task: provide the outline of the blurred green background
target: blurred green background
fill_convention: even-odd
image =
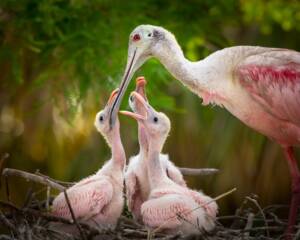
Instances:
[[[33,172],[37,170],[59,180],[75,181],[95,172],[110,156],[110,152],[104,140],[96,131],[93,124],[95,115],[104,105],[111,91],[118,86],[126,64],[128,39],[130,33],[138,24],[151,24],[164,26],[175,34],[188,59],[198,60],[221,48],[236,45],[256,45],[289,48],[300,51],[300,1],[275,0],[263,1],[205,0],[167,1],[151,0],[136,1],[86,0],[0,0],[0,153],[9,153],[10,157],[6,162],[6,166]],[[186,89],[166,71],[157,60],[149,60],[136,75],[144,75],[148,81],[147,92],[151,103],[158,109],[167,113],[172,123],[172,130],[164,150],[178,166],[195,167],[215,167],[220,169],[220,173],[212,177],[187,177],[189,185],[215,196],[234,187],[239,189],[234,194],[220,201],[221,213],[232,212],[241,202],[245,196],[255,192],[259,197],[259,201],[263,206],[273,203],[289,203],[290,180],[286,162],[279,146],[245,126],[226,111],[218,107],[202,107],[200,99]],[[128,157],[138,152],[136,123],[132,120],[120,116],[123,141]],[[16,202],[22,202],[28,186],[24,180],[15,179],[10,182],[13,197]],[[134,88],[133,80],[128,91]],[[122,106],[127,109],[127,99]]]

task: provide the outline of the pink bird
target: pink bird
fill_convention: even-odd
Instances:
[[[95,126],[99,132],[103,135],[111,149],[112,157],[109,161],[105,163],[103,167],[95,174],[83,179],[67,190],[67,193],[76,219],[99,228],[114,228],[122,212],[124,203],[123,190],[124,170],[126,158],[120,136],[119,123],[118,119],[112,129],[110,129],[109,118],[109,114],[113,101],[117,95],[118,90],[112,91],[112,93],[105,108],[96,115],[95,122]],[[53,206],[53,214],[64,218],[71,219],[71,215],[63,193],[61,193],[54,199]]]
[[[132,212],[134,219],[141,222],[141,207],[142,203],[148,199],[150,192],[150,184],[148,178],[147,168],[145,160],[148,150],[148,142],[145,134],[145,130],[144,125],[138,122],[138,137],[140,149],[139,153],[129,159],[129,163],[125,175],[126,193],[128,209]],[[181,173],[173,163],[169,159],[168,154],[160,154],[159,157],[161,166],[166,173],[168,177],[176,183],[182,186],[186,186],[186,184]],[[146,81],[144,77],[140,77],[136,79],[136,91],[147,101],[145,89]],[[129,100],[129,104],[133,112],[137,107],[141,104],[138,102],[131,96]],[[140,107],[141,111],[144,110]]]
[[[142,96],[133,91],[132,96],[142,105],[136,105],[135,112],[120,111],[121,113],[135,118],[144,128],[145,134],[148,144],[147,156],[143,160],[145,161],[148,174],[148,179],[150,187],[150,193],[147,200],[141,206],[141,214],[144,224],[151,229],[158,229],[172,233],[180,231],[185,234],[198,233],[204,230],[209,231],[213,229],[215,225],[215,220],[217,212],[217,205],[214,200],[200,192],[192,190],[185,186],[180,185],[176,183],[167,176],[166,172],[161,163],[160,153],[170,130],[170,120],[165,114],[158,112],[147,103]]]
[[[226,48],[211,54],[203,60],[196,62],[192,62],[185,58],[183,53],[173,34],[162,27],[147,25],[140,25],[130,34],[127,64],[122,82],[120,86],[120,90],[110,114],[112,126],[124,93],[134,73],[147,59],[154,57],[158,59],[174,77],[180,81],[193,92],[203,99],[203,105],[212,104],[224,107],[248,126],[272,139],[282,146],[287,160],[292,180],[292,196],[287,233],[291,234],[296,221],[297,211],[300,201],[300,174],[294,154],[293,147],[300,145],[300,53],[293,50],[250,46],[241,46]]]

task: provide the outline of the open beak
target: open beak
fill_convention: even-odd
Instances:
[[[149,105],[145,98],[140,94],[138,92],[134,91],[131,93],[131,97],[132,96],[141,104],[145,111],[146,112],[148,111],[149,107]]]
[[[118,112],[124,115],[129,116],[137,120],[138,121],[144,120],[147,119],[143,116],[139,114],[133,112],[127,111],[120,111]]]
[[[144,117],[142,114],[134,112],[126,111],[119,111],[121,114],[129,116],[137,120],[138,121],[142,120],[146,120],[147,118],[147,113],[148,105],[144,98],[143,97],[143,96],[138,93],[134,91],[130,94],[135,97],[137,101],[139,101],[141,104],[143,108],[145,108],[146,115]]]
[[[146,90],[145,92],[145,86],[147,83],[146,79],[142,76],[140,78],[139,76],[136,80],[136,87],[135,92],[139,93],[147,102]]]
[[[119,88],[120,89],[111,109],[110,114],[110,129],[114,125],[119,108],[123,97],[129,84],[132,77],[134,73],[134,67],[138,58],[137,55],[137,48],[135,48],[131,57],[128,58],[127,64],[124,75]]]

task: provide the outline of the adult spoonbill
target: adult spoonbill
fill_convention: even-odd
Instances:
[[[135,112],[120,111],[121,113],[135,118],[138,122],[144,126],[145,133],[148,143],[148,148],[147,155],[145,159],[148,175],[148,179],[150,187],[150,193],[147,200],[141,206],[141,214],[144,224],[148,227],[152,229],[158,228],[170,232],[175,232],[180,231],[185,234],[197,233],[202,230],[209,231],[213,229],[215,225],[215,219],[217,212],[217,204],[209,197],[200,192],[192,190],[185,186],[180,185],[176,183],[168,177],[161,163],[160,153],[170,130],[170,120],[165,114],[158,112],[147,103],[142,96],[133,91],[132,96],[143,105],[135,108]]]
[[[119,123],[118,118],[112,129],[110,129],[109,122],[109,112],[112,106],[112,104],[117,95],[118,90],[112,91],[112,93],[105,108],[101,111],[97,113],[95,120],[95,126],[100,133],[102,134],[111,148],[112,156],[110,160],[104,164],[104,166],[93,175],[83,179],[67,190],[67,192],[75,217],[82,221],[94,226],[94,227],[107,228],[114,228],[122,212],[124,203],[123,190],[124,170],[126,159],[125,154],[121,140],[120,135]],[[53,214],[66,218],[71,219],[71,215],[63,193],[61,193],[54,199],[53,206]]]
[[[173,34],[162,27],[147,25],[140,25],[134,29],[130,35],[129,42],[127,66],[120,87],[119,93],[114,103],[110,116],[111,125],[113,125],[124,93],[134,73],[145,61],[151,57],[157,58],[175,78],[179,80],[193,92],[203,99],[203,104],[214,104],[224,107],[240,120],[250,127],[272,139],[282,146],[287,160],[292,180],[292,197],[289,218],[289,223],[288,233],[290,233],[296,221],[297,211],[300,201],[300,174],[294,154],[293,147],[300,145],[300,52],[284,49],[248,46],[240,46],[227,48],[217,51],[200,61],[192,62],[185,58],[183,53]]]
[[[140,149],[138,154],[130,158],[125,175],[125,180],[127,201],[127,205],[133,216],[137,221],[141,221],[141,212],[140,212],[142,203],[148,199],[150,192],[150,186],[148,177],[146,161],[145,159],[147,155],[148,149],[148,142],[143,124],[138,122],[138,137],[139,145]],[[167,176],[179,185],[186,186],[186,184],[181,173],[178,169],[169,159],[168,155],[164,154],[160,154],[159,158],[163,169],[167,174]],[[145,100],[147,100],[146,93],[145,89],[146,81],[144,77],[140,77],[136,79],[136,87],[135,91],[139,93]],[[143,114],[146,114],[145,110],[140,106],[140,102],[136,100],[132,95],[129,99],[129,105],[134,112],[138,107]]]

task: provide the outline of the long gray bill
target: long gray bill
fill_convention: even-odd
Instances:
[[[134,53],[127,70],[122,80],[121,85],[120,85],[118,94],[114,102],[110,112],[110,118],[109,120],[110,124],[110,128],[112,128],[115,123],[117,114],[123,97],[125,93],[131,79],[133,63],[134,63],[136,52],[137,50],[135,49]]]

